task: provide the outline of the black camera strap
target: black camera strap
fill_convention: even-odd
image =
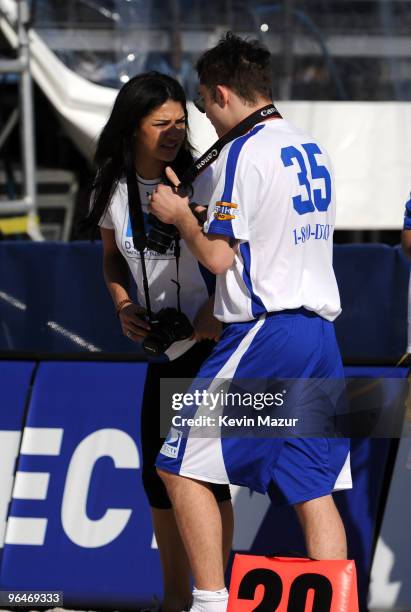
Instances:
[[[176,263],[176,273],[177,279],[171,281],[176,285],[177,289],[177,309],[180,314],[182,312],[181,307],[181,301],[180,297],[181,289],[181,285],[179,282],[179,263],[181,251],[180,242],[179,238],[175,238],[175,246],[174,250]]]
[[[134,164],[128,164],[127,175],[128,206],[132,231],[133,241],[134,246],[138,251],[140,255],[143,279],[143,287],[145,298],[147,313],[150,322],[152,319],[152,314],[150,298],[144,251],[147,243],[144,222],[144,218],[138,184]]]
[[[248,132],[257,124],[275,117],[282,118],[281,114],[279,113],[274,104],[270,103],[251,114],[233,128],[217,141],[196,161],[192,165],[184,174],[181,179],[181,183],[182,187],[187,187],[191,185],[200,173],[213,163],[219,156],[224,146],[236,138]]]
[[[134,167],[130,165],[128,169],[127,176],[128,205],[134,246],[139,252],[141,261],[143,280],[143,288],[149,321],[153,320],[146,267],[145,255],[144,252],[147,245],[147,241],[144,222],[144,217],[138,184]],[[176,285],[177,299],[177,306],[178,312],[182,313],[180,296],[181,290],[181,286],[179,282],[179,271],[180,247],[179,238],[175,237],[174,253],[176,262],[176,280],[171,281]]]
[[[190,186],[201,172],[213,163],[219,156],[224,146],[236,138],[246,133],[259,123],[275,117],[281,118],[281,115],[272,103],[259,109],[247,117],[211,146],[184,174],[180,183],[184,187]],[[127,170],[128,205],[130,217],[134,247],[138,250],[141,260],[143,279],[143,287],[149,321],[153,318],[151,307],[144,251],[147,245],[142,206],[135,170],[134,161],[130,159]],[[178,311],[181,312],[181,304],[180,297],[181,287],[178,280],[179,274],[179,267],[180,249],[179,238],[175,238],[175,251],[177,278],[174,282],[177,287],[177,297]]]

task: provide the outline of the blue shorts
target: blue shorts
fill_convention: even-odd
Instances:
[[[275,502],[294,504],[327,495],[336,490],[352,488],[349,455],[349,440],[345,438],[267,438],[223,437],[204,438],[184,435],[176,429],[172,429],[157,458],[156,465],[163,470],[198,480],[223,484],[228,483],[244,486],[261,493],[268,492]],[[344,373],[333,324],[314,314],[303,309],[261,316],[260,320],[227,325],[216,347],[200,369],[196,379],[228,379],[233,381],[241,379],[344,379]]]

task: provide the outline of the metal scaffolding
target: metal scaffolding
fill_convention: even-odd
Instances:
[[[33,114],[33,96],[32,79],[30,71],[30,53],[28,32],[30,25],[30,14],[27,0],[19,0],[16,26],[18,42],[16,59],[0,59],[0,74],[19,74],[19,106],[11,114],[0,133],[0,150],[16,124],[20,120],[21,153],[22,169],[22,195],[20,199],[0,200],[0,218],[24,215],[27,221],[26,233],[34,240],[42,240],[43,238],[38,227],[36,199],[35,160],[35,134]]]

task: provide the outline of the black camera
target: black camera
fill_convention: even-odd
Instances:
[[[143,348],[148,355],[154,356],[158,356],[164,353],[173,342],[189,338],[193,332],[193,328],[186,315],[178,311],[174,308],[163,308],[155,315],[153,315],[154,319],[150,321],[151,329],[147,336],[143,340]]]
[[[151,213],[148,216],[148,223],[151,225],[150,230],[147,236],[147,247],[152,250],[160,254],[165,254],[175,240],[179,238],[179,234],[177,228],[171,224],[166,224],[162,222]]]
[[[164,223],[151,213],[149,213],[147,220],[150,226],[150,228],[146,240],[147,247],[152,250],[160,254],[165,254],[170,247],[173,241],[178,241],[180,237],[178,230],[174,225]],[[191,184],[183,186],[181,183],[180,188],[191,198],[193,195],[194,190]],[[174,187],[168,180],[164,180],[164,184]]]

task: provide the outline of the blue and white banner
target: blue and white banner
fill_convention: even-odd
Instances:
[[[0,555],[3,546],[8,512],[15,471],[15,466],[18,455],[25,410],[28,399],[30,383],[35,366],[33,362],[10,362],[2,361],[0,369],[0,385],[1,393],[0,416],[0,536]]]
[[[161,599],[161,576],[158,552],[152,530],[150,512],[141,481],[140,412],[147,365],[142,363],[42,362],[36,369],[33,363],[2,362],[0,369],[2,404],[0,415],[0,517],[4,542],[0,578],[0,589],[5,590],[34,590],[63,591],[65,606],[89,607],[136,607],[150,602],[155,594]],[[391,443],[387,440],[357,439],[352,446],[353,490],[339,493],[336,498],[347,529],[350,557],[356,559],[361,599],[366,600],[375,526],[380,505],[382,487]],[[271,506],[268,497],[234,486],[232,490],[236,522],[234,550],[264,554],[305,556],[303,537],[292,508]],[[348,376],[378,378],[382,385],[381,402],[392,401],[384,390],[384,379],[407,377],[407,368],[354,368],[345,370]]]
[[[160,584],[158,554],[154,547],[149,508],[141,484],[141,459],[139,447],[140,408],[147,364],[135,363],[41,363],[36,377],[21,447],[6,533],[1,579],[1,589],[59,590],[64,592],[65,604],[120,606],[128,603],[149,600]]]

